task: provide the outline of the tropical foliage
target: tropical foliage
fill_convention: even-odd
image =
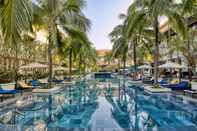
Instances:
[[[17,74],[19,66],[18,58],[22,58],[29,59],[36,61],[40,61],[41,60],[46,62],[46,59],[48,59],[49,67],[49,82],[51,84],[53,69],[53,57],[58,55],[62,57],[63,63],[69,60],[70,74],[72,73],[72,62],[75,63],[78,61],[80,68],[88,66],[92,63],[95,63],[96,55],[95,50],[93,47],[86,34],[90,28],[91,24],[90,20],[84,15],[82,10],[86,6],[86,2],[83,0],[58,0],[60,1],[52,0],[3,0],[0,4],[0,30],[2,35],[3,41],[1,48],[2,52],[6,52],[4,56],[8,55],[15,58],[14,70],[16,74],[15,79],[17,79]],[[36,32],[44,32],[46,35],[46,41],[42,42],[38,41],[37,38],[39,34]],[[49,83],[49,87],[52,85]]]
[[[173,39],[177,38],[183,42],[178,42],[173,46],[172,46],[167,50],[174,50],[171,47],[175,47],[180,50],[176,50],[177,51],[182,52],[188,61],[188,65],[195,65],[194,60],[191,60],[192,58],[189,50],[185,48],[186,40],[190,41],[190,37],[191,33],[188,27],[190,27],[188,21],[188,17],[194,17],[194,20],[196,20],[196,0],[183,0],[178,2],[169,0],[136,0],[131,3],[130,7],[129,7],[126,15],[120,15],[124,20],[123,24],[116,26],[110,34],[113,45],[113,49],[115,53],[122,54],[120,55],[127,54],[133,52],[133,58],[134,65],[139,64],[142,60],[144,63],[144,57],[152,55],[154,58],[154,79],[156,84],[158,80],[158,64],[159,60],[162,56],[159,50],[162,44],[165,39],[165,37],[169,39],[167,31],[163,32],[162,33],[160,29],[162,25],[161,21],[164,21],[164,19],[167,19],[167,23],[169,27],[169,31],[171,31],[170,36],[172,35],[177,36]],[[172,40],[168,40],[168,46],[171,41]],[[132,46],[134,48],[128,48]],[[194,50],[196,49],[191,49]]]

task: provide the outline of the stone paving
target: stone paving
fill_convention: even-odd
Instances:
[[[197,91],[197,82],[192,82],[192,89],[196,89]]]

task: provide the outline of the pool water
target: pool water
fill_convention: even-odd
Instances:
[[[98,82],[92,81],[90,82],[79,82],[74,86],[70,87],[66,87],[58,93],[54,94],[36,94],[28,99],[17,101],[15,108],[12,110],[2,112],[0,119],[0,129],[21,131],[25,130],[30,131],[30,130],[43,131],[50,130],[48,131],[77,130],[83,130],[121,131],[127,130],[130,131],[148,131],[167,130],[165,131],[182,130],[197,130],[197,103],[193,100],[188,100],[179,95],[175,95],[170,93],[166,94],[151,94],[145,91],[139,86],[125,84],[128,86],[113,86],[116,84],[111,84],[104,82]],[[119,85],[123,85],[120,83],[115,83]]]

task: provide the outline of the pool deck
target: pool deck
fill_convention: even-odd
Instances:
[[[129,80],[129,82],[127,83],[134,84],[138,84],[145,85],[145,84],[141,82],[143,81],[135,81]],[[193,90],[197,90],[197,82],[192,82],[192,88]]]
[[[192,89],[197,90],[197,82],[192,82]]]
[[[171,89],[165,88],[153,88],[153,86],[147,85],[146,86],[145,84],[144,89],[152,93],[166,93],[171,92]]]
[[[34,93],[55,93],[61,90],[63,88],[59,86],[58,86],[50,89],[35,89],[31,91]]]
[[[57,84],[54,88],[48,89],[46,89],[42,88],[44,89],[41,88],[35,89],[31,92],[36,93],[56,93],[67,87],[71,86],[75,84],[74,82],[64,82]]]

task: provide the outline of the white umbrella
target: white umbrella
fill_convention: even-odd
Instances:
[[[176,63],[170,62],[169,61],[164,64],[159,66],[159,68],[165,68],[169,69],[176,68],[180,69],[183,68],[187,68],[187,67]]]
[[[19,69],[35,69],[35,68],[39,69],[42,68],[40,69],[48,68],[48,65],[46,65],[38,63],[31,63],[27,65],[25,65],[20,67]]]
[[[70,69],[60,66],[58,67],[56,67],[52,70],[57,71],[68,71]]]
[[[139,69],[151,69],[153,68],[149,65],[142,65],[137,68]]]
[[[55,71],[69,71],[69,68],[64,67],[60,66],[56,67],[52,70]],[[72,71],[78,70],[76,68],[72,68]]]
[[[22,75],[23,75],[34,74],[32,73],[34,72],[30,71],[19,70],[18,73]]]

